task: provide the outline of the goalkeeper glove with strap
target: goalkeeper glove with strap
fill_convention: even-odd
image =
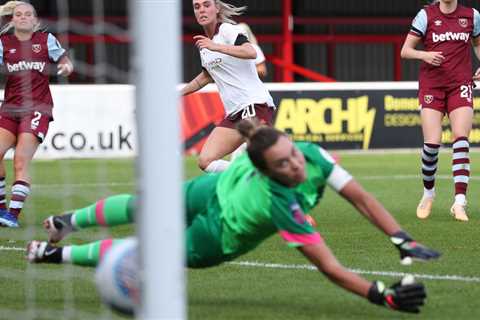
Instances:
[[[369,301],[375,304],[384,306],[397,311],[412,313],[419,313],[420,309],[419,307],[423,305],[426,297],[426,293],[424,285],[420,283],[414,283],[402,285],[400,281],[387,288],[383,282],[379,281],[374,281],[368,292],[368,296],[367,297]]]
[[[397,248],[400,252],[401,264],[411,264],[412,259],[424,261],[440,257],[441,253],[432,249],[426,247],[414,241],[407,233],[403,231],[399,231],[391,236],[390,238],[392,242]]]

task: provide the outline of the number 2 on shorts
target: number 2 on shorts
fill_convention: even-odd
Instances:
[[[470,85],[461,85],[460,88],[460,96],[461,98],[465,98],[469,101],[471,101],[472,97],[472,86]]]
[[[40,119],[42,115],[40,112],[36,111],[34,112],[34,116],[31,121],[31,127],[34,128],[38,127],[40,123]]]

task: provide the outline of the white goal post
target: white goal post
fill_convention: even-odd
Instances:
[[[179,98],[176,87],[180,79],[181,44],[180,39],[180,1],[172,0],[131,0],[130,5],[135,14],[133,22],[135,44],[132,64],[135,71],[137,124],[139,138],[138,185],[139,198],[138,233],[141,250],[141,263],[143,270],[142,305],[138,313],[139,318],[148,320],[169,319],[185,319],[185,283],[183,222],[184,220],[181,190],[183,178],[182,171],[182,150],[179,125]]]

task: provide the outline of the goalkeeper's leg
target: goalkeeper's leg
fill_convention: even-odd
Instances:
[[[105,239],[107,240],[96,241],[88,244],[59,247],[52,245],[45,241],[37,241],[35,240],[28,243],[27,250],[27,258],[30,263],[70,263],[75,265],[88,266],[97,266],[104,254],[113,246],[123,241],[125,239]]]
[[[133,222],[134,216],[134,211],[135,197],[127,194],[122,194],[105,198],[89,206],[66,213],[62,215],[48,217],[43,223],[44,227],[48,234],[48,242],[55,243],[61,240],[68,234],[73,231],[94,226],[113,226],[125,224]]]

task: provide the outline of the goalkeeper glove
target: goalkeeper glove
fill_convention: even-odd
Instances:
[[[424,285],[421,283],[412,283],[403,285],[399,281],[387,289],[383,282],[379,281],[374,281],[368,292],[368,300],[373,303],[378,305],[382,305],[394,310],[411,313],[420,313],[420,306],[424,305],[424,301],[426,297],[426,293]]]
[[[407,265],[412,263],[412,259],[420,260],[424,261],[440,257],[441,253],[432,249],[426,247],[414,241],[407,233],[403,231],[399,231],[390,237],[391,241],[397,248],[400,252],[401,263]]]

